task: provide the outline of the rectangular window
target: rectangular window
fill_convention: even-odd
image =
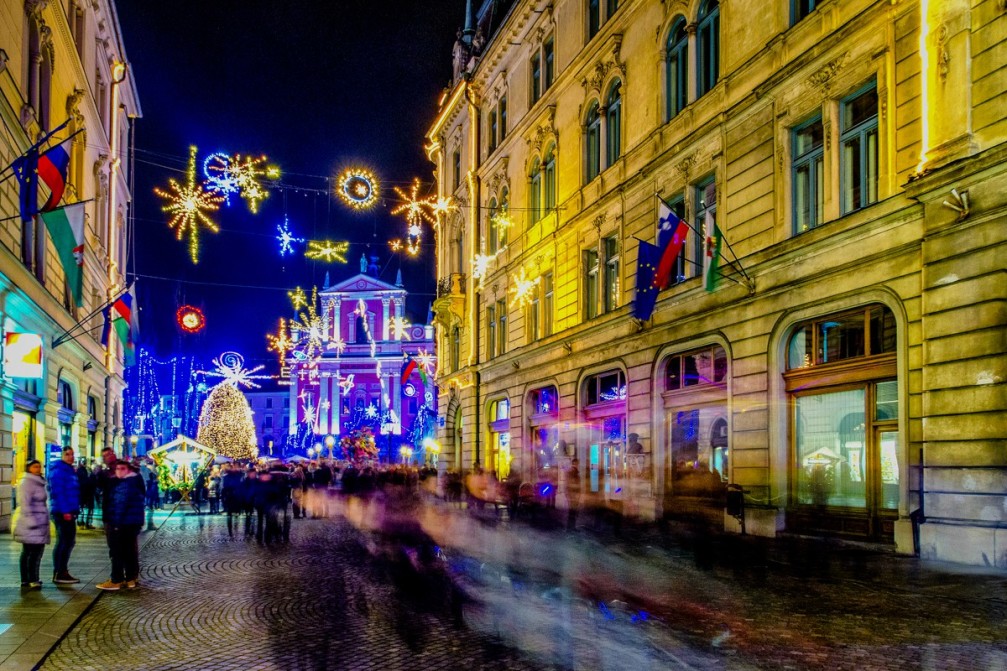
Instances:
[[[823,125],[819,117],[793,131],[793,164],[792,173],[794,233],[798,234],[809,230],[821,224],[824,207],[824,182]]]
[[[284,409],[289,409],[290,405],[290,401],[289,398],[284,398],[283,405]]]
[[[264,421],[263,428],[270,431],[273,427],[273,419],[272,415],[266,415]]]
[[[824,505],[862,508],[866,506],[866,437],[864,424],[865,388],[797,397],[795,401],[796,425],[797,497],[799,503],[809,505]]]
[[[497,336],[496,331],[497,326],[496,321],[496,309],[494,305],[490,305],[487,309],[487,358],[492,360],[496,355],[496,340]]]
[[[455,151],[453,155],[453,185],[455,189],[459,188],[461,185],[461,160],[460,151]]]
[[[497,112],[495,109],[491,109],[488,116],[488,148],[491,153],[497,146],[497,133],[498,127],[497,116]]]
[[[554,287],[553,275],[551,272],[543,275],[542,282],[542,333],[543,337],[547,337],[553,334]]]
[[[804,18],[813,11],[819,3],[819,0],[792,0],[792,16],[791,25],[794,25]]]
[[[878,120],[877,116],[878,100],[876,86],[872,83],[869,88],[860,92],[841,102],[840,108],[841,142],[841,173],[842,213],[846,214],[876,202],[878,198]]]
[[[600,0],[587,0],[588,12],[587,21],[588,35],[588,39],[592,38],[598,33],[601,24],[600,9]]]
[[[265,407],[270,410],[273,406],[273,399],[269,398],[266,398],[265,403]]]
[[[541,84],[542,71],[541,66],[541,57],[539,53],[535,53],[532,57],[531,62],[531,99],[532,103],[536,102],[541,96],[542,91]]]
[[[343,397],[341,404],[341,415],[349,415],[351,410],[351,399],[348,397]]]
[[[716,223],[716,184],[712,176],[697,186],[696,203],[697,215],[694,224],[696,230],[701,232],[706,227],[711,230]],[[693,236],[694,261],[691,265],[692,272],[688,274],[692,277],[700,275],[702,271],[703,246],[704,242],[702,234],[690,230],[689,235]]]
[[[496,309],[497,315],[497,353],[501,355],[505,353],[507,348],[507,307],[505,298],[497,301],[497,305]]]
[[[599,256],[597,250],[585,250],[584,255],[585,285],[585,313],[586,319],[593,319],[598,315],[599,273]]]
[[[603,312],[609,312],[618,307],[619,303],[620,280],[619,275],[619,252],[617,239],[613,236],[604,239],[603,246],[605,257],[603,306]]]
[[[676,284],[686,279],[688,266],[687,262],[686,245],[683,245],[677,258],[675,270],[671,279],[671,284]],[[674,214],[681,219],[685,220],[685,203],[684,196],[680,195],[667,202],[669,207]]]
[[[505,95],[501,97],[498,107],[499,129],[499,140],[501,143],[506,136],[507,130],[507,97]]]
[[[606,20],[610,19],[618,9],[618,0],[607,0],[606,5]]]
[[[540,305],[540,299],[537,293],[533,295],[530,304],[526,307],[527,333],[529,342],[533,342],[539,340],[541,336]]]
[[[554,61],[554,38],[550,37],[544,42],[542,52],[543,56],[544,70],[543,76],[544,84],[543,90],[548,90],[553,84],[555,72]]]

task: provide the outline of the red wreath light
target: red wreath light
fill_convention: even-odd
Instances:
[[[188,333],[196,333],[202,330],[206,324],[205,314],[198,308],[186,305],[179,308],[176,314],[177,323],[182,330]]]

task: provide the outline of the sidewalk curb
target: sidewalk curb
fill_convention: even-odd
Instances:
[[[96,592],[88,604],[65,628],[34,665],[30,667],[31,671],[39,670],[50,655],[56,650],[66,637],[93,608],[104,593],[103,589]],[[100,572],[82,583],[77,589],[77,594],[72,598],[76,598],[83,594],[87,594],[84,590],[90,587],[95,588],[97,582],[106,578],[97,576],[106,576],[111,562],[105,562]],[[139,548],[140,553],[155,536],[176,511],[177,505],[163,518],[155,529],[144,538]],[[22,643],[20,647],[32,648],[37,639],[46,636],[40,627]],[[0,671],[30,668],[25,665],[18,665],[16,661],[8,665],[9,658],[0,663]],[[66,604],[53,614],[52,619],[56,618],[66,605]]]

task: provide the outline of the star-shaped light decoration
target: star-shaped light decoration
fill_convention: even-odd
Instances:
[[[408,330],[411,325],[405,318],[394,316],[389,321],[389,326],[392,332],[392,338],[396,340],[410,340]]]
[[[378,413],[377,409],[372,402],[372,404],[368,405],[365,410],[365,414],[368,419],[373,419],[377,417]]]
[[[445,197],[438,197],[432,203],[431,208],[434,213],[435,217],[443,216],[453,211],[456,211],[458,208],[453,199],[449,196]]]
[[[425,371],[425,373],[432,376],[435,372],[434,370],[436,357],[432,354],[421,348],[417,353],[416,358],[417,363],[420,368]]]
[[[301,287],[295,287],[297,288],[293,291],[288,292],[288,296],[291,300],[294,310],[296,311],[307,305],[307,296]]]
[[[260,177],[273,172],[274,168],[267,169],[262,166],[267,160],[265,156],[257,157],[243,157],[239,153],[230,164],[230,175],[235,181],[239,188],[241,197],[247,201],[251,213],[258,213],[259,203],[269,195],[261,183]]]
[[[341,389],[343,397],[348,397],[354,387],[354,374],[350,374],[339,380],[338,385]]]
[[[175,229],[176,240],[180,240],[188,234],[190,256],[194,264],[198,264],[199,248],[199,226],[205,226],[210,232],[219,233],[219,227],[206,213],[218,211],[223,198],[204,189],[202,185],[197,185],[195,180],[197,147],[191,145],[185,185],[180,185],[175,179],[169,179],[169,192],[155,187],[155,194],[170,201],[162,207],[162,211],[170,213],[172,216],[168,223],[169,228]]]
[[[522,268],[519,275],[512,275],[513,284],[510,289],[512,296],[511,307],[522,308],[530,304],[533,298],[534,289],[539,283],[541,278],[537,277],[532,280],[528,279],[524,268]]]
[[[422,233],[422,224],[424,220],[436,226],[437,220],[433,213],[437,202],[431,198],[419,198],[418,193],[420,186],[420,181],[415,178],[409,195],[405,194],[402,190],[397,187],[393,188],[403,201],[402,203],[391,211],[391,215],[405,214],[407,225],[406,250],[410,255],[415,256],[419,253]]]
[[[285,215],[283,224],[277,225],[278,234],[276,238],[280,246],[279,250],[282,257],[293,253],[293,243],[305,243],[304,238],[295,237],[291,232],[289,228],[289,221]]]
[[[337,338],[329,341],[326,346],[326,350],[335,350],[338,355],[342,355],[346,348],[347,344],[341,337],[337,337]]]
[[[349,242],[343,241],[338,242],[326,241],[313,241],[308,241],[308,246],[305,255],[306,258],[328,262],[333,262],[348,263],[345,255],[349,248]]]
[[[294,345],[293,341],[289,337],[289,332],[284,318],[280,318],[278,329],[276,334],[266,333],[267,343],[267,350],[277,353],[281,369],[281,375],[285,377],[287,370],[287,353],[293,349]]]
[[[304,302],[306,310],[299,313],[298,319],[290,319],[290,327],[293,333],[304,334],[304,338],[298,340],[298,349],[304,358],[294,356],[310,362],[314,360],[319,354],[323,347],[324,343],[328,340],[323,319],[318,315],[316,307],[317,303],[317,287],[313,287],[311,299]]]
[[[395,239],[390,241],[389,240],[389,245],[392,251],[395,252],[401,251],[403,248],[403,242],[399,239]]]
[[[262,388],[255,380],[274,379],[273,375],[262,375],[256,374],[266,366],[260,365],[251,369],[244,368],[244,357],[236,352],[225,352],[219,358],[214,358],[211,362],[215,368],[213,371],[197,371],[210,377],[219,377],[223,379],[217,384],[229,384],[235,387],[243,386],[252,389]]]

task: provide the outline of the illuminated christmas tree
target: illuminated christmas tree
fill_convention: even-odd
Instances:
[[[200,417],[197,441],[211,448],[221,455],[236,459],[254,459],[257,455],[255,427],[250,406],[243,393],[231,384],[224,383],[217,386],[211,391],[204,404]]]

